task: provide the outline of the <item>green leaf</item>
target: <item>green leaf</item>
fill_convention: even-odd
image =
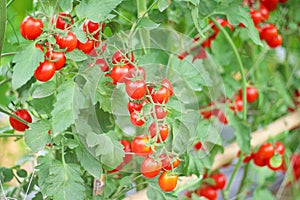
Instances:
[[[229,124],[234,130],[234,134],[236,138],[236,141],[242,152],[249,154],[250,152],[250,142],[251,138],[250,131],[250,127],[243,121],[235,116],[234,116],[232,112],[225,113],[228,118]]]
[[[103,155],[101,157],[101,162],[107,166],[109,166],[111,168],[116,168],[123,160],[124,155],[125,157],[125,153],[123,149],[123,145],[119,142],[115,140],[112,140],[113,145],[113,149],[112,153]]]
[[[30,102],[35,109],[39,114],[45,114],[50,115],[51,111],[53,110],[53,106],[55,99],[54,95],[49,96],[44,98],[35,99],[32,99]]]
[[[87,103],[85,97],[76,84],[71,80],[67,82],[66,82],[59,86],[58,91],[57,100],[55,104],[54,105],[54,109],[51,113],[52,117],[52,122],[53,132],[54,136],[56,136],[63,131],[67,129],[70,125],[74,123],[80,113],[80,109],[87,107]]]
[[[66,54],[66,58],[72,60],[76,61],[77,62],[83,61],[87,59],[89,57],[80,50],[76,49],[72,50],[74,51],[68,52]]]
[[[38,98],[36,99],[43,98],[50,96],[55,92],[55,88],[56,86],[54,81],[47,81],[49,82],[42,83],[37,86],[34,91],[32,95],[33,98]]]
[[[79,145],[75,150],[77,157],[78,161],[79,160],[82,167],[95,178],[99,179],[101,177],[102,171],[102,167],[99,161],[98,161],[81,145]]]
[[[254,194],[253,198],[254,200],[258,200],[262,199],[262,196],[264,200],[274,200],[275,198],[271,192],[269,190],[265,189],[256,189],[254,190]]]
[[[81,177],[81,173],[80,166],[76,164],[70,163],[68,163],[64,164],[59,161],[55,161],[49,170],[49,176],[47,180],[48,186],[46,190],[46,194],[49,196],[52,196],[54,200],[59,200],[63,199],[68,200],[80,200],[85,199],[84,197],[85,185],[84,181]]]
[[[171,2],[170,0],[159,0],[158,3],[158,7],[160,12],[162,12],[169,7],[169,6]]]
[[[13,62],[16,63],[13,69],[12,82],[12,88],[17,89],[24,85],[26,82],[30,80],[33,75],[35,70],[39,66],[40,62],[44,61],[44,54],[37,48],[36,48],[34,43],[28,45],[24,50],[15,55],[14,59],[13,57]]]
[[[214,41],[213,39],[212,45],[212,49],[214,61],[218,62],[221,66],[228,65],[232,62],[233,58],[233,53],[232,49],[230,45],[228,45],[227,41],[224,35],[225,34],[218,34],[218,35]]]
[[[199,13],[204,16],[209,14],[213,12],[216,8],[218,4],[217,1],[211,0],[207,1],[209,0],[199,0],[199,5],[198,10],[199,8]]]
[[[22,178],[28,177],[26,176],[28,175],[26,170],[22,169],[18,169],[20,170],[17,170],[17,175]]]
[[[192,140],[191,134],[188,127],[185,124],[178,120],[177,119],[173,125],[172,131],[173,135],[173,141],[172,143],[173,147],[173,151],[179,154],[181,154],[185,152],[191,145],[193,141]]]
[[[30,128],[25,131],[25,142],[28,147],[34,152],[38,152],[40,150],[45,147],[45,145],[51,142],[51,138],[49,134],[48,133],[49,130],[51,130],[51,126],[48,120],[42,120],[37,122],[29,124]]]
[[[137,27],[138,28],[143,28],[147,30],[152,30],[160,26],[158,25],[160,24],[158,24],[154,22],[148,18],[142,18],[140,22]]]
[[[124,187],[128,187],[132,186],[132,177],[128,176],[123,177],[120,181],[120,186]]]
[[[91,133],[88,134],[86,140],[89,147],[96,147],[96,156],[108,154],[111,154],[113,151],[113,144],[111,138],[104,134],[96,134],[91,132]]]
[[[286,87],[286,83],[283,78],[283,77],[280,73],[276,73],[274,77],[272,82],[276,90],[283,99],[288,106],[293,107],[294,105],[293,101],[290,96]]]
[[[76,34],[76,38],[82,43],[85,43],[87,40],[87,34],[81,29],[77,27],[75,27],[71,29],[73,30],[72,31]]]
[[[172,194],[173,193],[167,193],[161,190],[158,186],[151,184],[150,184],[147,190],[147,196],[149,199],[162,200],[177,200],[178,198],[177,196]]]
[[[38,178],[38,184],[41,189],[41,190],[45,195],[46,189],[48,185],[46,181],[47,180],[49,175],[49,171],[52,165],[54,158],[54,156],[50,153],[48,152],[46,155],[42,156],[38,156],[37,160],[38,166],[37,164],[36,169],[39,171],[37,172]]]
[[[70,13],[72,11],[73,5],[73,0],[62,0],[58,1],[61,8],[64,12]]]
[[[122,0],[82,0],[78,6],[76,8],[76,13],[80,19],[86,17],[93,21],[97,22],[105,20],[112,10],[122,2]]]
[[[178,0],[180,1],[189,2],[196,6],[199,5],[199,1],[201,0]]]
[[[0,170],[0,179],[2,183],[4,182],[8,182],[12,180],[14,177],[12,169],[4,167],[1,167]]]

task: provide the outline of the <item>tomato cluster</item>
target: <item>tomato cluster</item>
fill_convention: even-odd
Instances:
[[[10,125],[16,130],[19,131],[24,131],[29,128],[28,125],[27,125],[11,116],[9,118]],[[14,114],[21,119],[28,122],[29,123],[33,122],[32,121],[32,118],[29,112],[25,109],[21,109],[17,110],[17,111],[12,114]]]
[[[191,198],[191,194],[194,193],[201,197],[204,197],[209,200],[214,200],[218,198],[218,190],[222,190],[225,188],[226,184],[226,177],[223,173],[219,172],[215,173],[214,173],[209,176],[208,175],[204,175],[204,181],[203,179],[204,184],[200,184],[202,185],[197,189],[194,191],[190,192],[186,192],[185,195],[186,197]],[[213,180],[213,184],[207,183],[205,181],[209,179],[211,179]]]
[[[40,19],[36,19],[30,16],[25,17],[22,22],[20,26],[20,32],[23,37],[28,40],[35,40],[36,44],[36,48],[40,49],[44,53],[44,61],[39,64],[36,69],[34,73],[34,77],[41,82],[45,82],[50,80],[54,76],[55,72],[61,69],[65,66],[66,62],[66,57],[65,53],[70,52],[77,48],[86,54],[89,54],[99,46],[99,34],[101,30],[100,23],[92,21],[88,19],[84,22],[83,26],[83,30],[86,34],[86,41],[82,43],[82,42],[77,39],[76,34],[72,32],[71,27],[74,23],[74,20],[71,15],[62,12],[57,15],[53,15],[51,22],[51,29],[44,28],[44,22]],[[55,42],[53,45],[48,38],[55,38]]]

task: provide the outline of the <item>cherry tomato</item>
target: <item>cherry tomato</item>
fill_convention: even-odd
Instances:
[[[126,91],[129,97],[136,100],[140,99],[145,96],[147,91],[146,82],[143,80],[137,80],[135,81],[127,81],[126,84]]]
[[[258,150],[256,154],[262,158],[265,159],[270,159],[275,153],[275,149],[271,143],[267,142],[263,144],[262,144]]]
[[[132,67],[129,65],[125,65],[119,66],[117,65],[113,67],[111,73],[111,77],[113,81],[114,85],[115,84],[119,82],[119,83],[123,83],[127,80],[128,76],[128,73],[129,71]]]
[[[211,186],[215,189],[218,189],[223,190],[225,188],[226,182],[226,176],[222,173],[217,173],[210,176],[215,182],[215,185],[213,185]]]
[[[144,135],[136,136],[133,140],[131,144],[132,152],[133,152],[139,156],[147,156],[149,154],[153,153],[152,147],[148,146],[149,140],[148,136],[146,134]],[[155,148],[154,149],[155,151]]]
[[[173,94],[173,87],[171,83],[168,79],[164,78],[161,83],[162,83],[162,86],[168,89],[171,97]]]
[[[215,39],[211,37],[210,37],[204,41],[201,45],[203,48],[211,48],[211,42]]]
[[[129,101],[127,105],[128,110],[130,114],[135,111],[139,112],[140,110],[141,112],[142,107],[148,102],[144,101],[140,103],[131,101]]]
[[[100,31],[99,28],[99,24],[98,22],[94,22],[88,19],[84,22],[83,27],[83,31],[87,33],[89,33],[93,35],[94,39],[98,40],[99,35]]]
[[[160,137],[158,135],[157,140],[158,143],[162,141],[160,140],[165,141],[167,138],[169,133],[168,124],[160,125],[162,124],[158,125]],[[148,130],[150,134],[151,138],[154,138],[155,137],[157,132],[156,129],[156,125],[154,121],[150,126]]]
[[[248,103],[251,103],[257,100],[259,94],[257,89],[254,87],[247,87],[246,90],[246,99]],[[239,92],[240,97],[244,96],[242,94],[242,89],[240,89]]]
[[[47,51],[46,54],[45,54],[48,59],[55,64],[56,71],[57,70],[59,70],[65,66],[66,61],[66,57],[64,52],[59,52],[51,51],[53,52]]]
[[[260,0],[261,4],[265,6],[269,11],[271,11],[275,10],[279,1],[280,0]]]
[[[241,97],[239,96],[238,95],[235,99],[235,110],[237,110],[239,112],[243,111],[243,101]]]
[[[262,16],[261,12],[260,12],[256,10],[251,10],[250,13],[251,14],[254,25],[256,25],[260,23],[261,21],[262,23]]]
[[[164,119],[168,113],[168,110],[165,108],[161,106],[157,105],[154,106],[155,114],[157,119]],[[152,115],[154,118],[153,114]]]
[[[122,63],[127,64],[129,60],[132,62],[134,61],[134,55],[132,51],[129,59],[129,55],[127,54],[126,53],[126,58],[123,57],[123,52],[119,50],[118,50],[113,54],[112,58],[112,62],[113,64],[117,64],[121,62],[124,62]]]
[[[67,52],[69,52],[75,49],[77,45],[77,39],[75,34],[71,32],[68,32],[66,36],[60,37],[60,35],[56,35],[56,44],[62,49],[66,49]]]
[[[163,171],[167,171],[172,170],[172,168],[174,169],[178,167],[180,163],[180,160],[179,159],[173,160],[175,159],[171,156],[169,155],[168,157],[166,154],[162,154],[158,157],[161,159],[162,165],[162,169]],[[172,161],[172,166],[171,164]]]
[[[10,124],[13,128],[14,129],[18,131],[24,131],[29,128],[27,125],[19,121],[11,116],[10,115],[9,120]],[[18,109],[20,110],[17,110],[14,114],[25,121],[27,121],[29,123],[33,122],[32,121],[32,120],[31,116],[27,110],[23,109]]]
[[[226,116],[224,112],[219,109],[215,108],[213,110],[212,108],[212,112],[211,110],[213,116],[217,117],[217,118],[219,121],[220,122],[224,124],[228,124],[228,121]]]
[[[269,12],[267,8],[261,4],[259,8],[259,12],[261,13],[262,19],[264,21],[268,20],[269,16]]]
[[[280,34],[278,35],[277,36],[270,40],[268,40],[266,41],[269,46],[269,47],[274,48],[276,48],[282,44],[282,37]]]
[[[244,156],[243,162],[246,163],[250,162],[254,157],[254,153],[250,152],[252,153],[249,155],[244,154],[243,156]],[[241,152],[239,151],[237,155],[237,157],[239,157]]]
[[[36,48],[42,50],[40,51],[44,52],[44,47],[40,44],[36,43],[35,46]]]
[[[101,71],[106,72],[109,70],[109,66],[103,58],[100,58],[96,60],[95,64],[98,65],[101,70]]]
[[[200,142],[196,142],[198,143],[194,144],[194,149],[196,150],[200,150],[202,147],[202,143]]]
[[[85,54],[89,54],[94,48],[94,41],[92,40],[86,39],[88,40],[84,43],[83,43],[78,40],[77,41],[77,49],[78,49],[85,53]]]
[[[158,180],[158,183],[161,189],[166,192],[170,192],[174,190],[176,188],[177,184],[178,176],[177,174],[173,174],[168,172],[163,172],[160,176]]]
[[[278,154],[283,155],[285,151],[285,147],[284,146],[280,141],[276,141],[275,144],[275,149]]]
[[[213,187],[207,186],[206,187],[202,187],[197,190],[197,195],[199,195],[199,196],[207,198],[209,200],[216,200],[218,195],[217,190],[216,191]]]
[[[147,79],[146,78],[146,76],[145,69],[141,67],[138,67],[138,71],[134,66],[132,66],[129,71],[128,76],[130,78],[137,77],[143,80]],[[127,64],[130,65],[132,64]]]
[[[161,103],[159,104],[167,103],[169,99],[170,95],[170,91],[166,87],[162,87],[158,89],[157,90],[152,88],[149,88],[150,93],[153,101],[155,102],[153,103]]]
[[[282,169],[283,161],[283,157],[278,155],[273,156],[271,159],[268,160],[267,165],[271,170],[276,171]]]
[[[54,76],[56,68],[54,63],[53,63],[49,61],[43,61],[45,62],[41,62],[39,66],[37,68],[34,73],[34,77],[38,80],[42,82],[45,82],[49,80]]]
[[[65,29],[69,28],[74,22],[74,21],[71,15],[70,14],[66,14],[66,13],[61,12],[58,14],[58,18],[55,14],[52,18],[52,24],[56,24],[55,25],[56,28],[64,30]]]
[[[154,160],[153,158],[148,157],[146,158],[145,158],[141,165],[141,172],[144,177],[149,178],[153,178],[159,174],[162,167],[162,163],[159,161]]]
[[[254,164],[258,166],[262,167],[267,165],[268,159],[266,159],[262,157],[257,153],[255,153],[253,159]]]
[[[272,24],[269,24],[265,25],[262,29],[261,36],[260,34],[261,38],[262,39],[267,41],[271,41],[273,38],[277,37],[278,33],[278,31],[276,27]]]
[[[144,117],[140,119],[139,120],[139,116],[140,112],[132,112],[130,115],[130,120],[133,125],[137,126],[141,126],[145,123],[146,119],[145,117]]]
[[[33,17],[29,16],[28,16],[24,18],[20,25],[20,32],[23,37],[28,40],[33,40],[40,36],[41,35],[43,31],[44,25],[41,19],[34,19]]]

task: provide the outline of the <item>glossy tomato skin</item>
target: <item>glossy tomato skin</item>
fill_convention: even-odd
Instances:
[[[154,102],[155,103],[161,103],[159,104],[167,103],[171,95],[170,96],[170,91],[166,87],[162,87],[158,89],[158,90],[150,88],[149,89],[152,99]]]
[[[34,73],[34,77],[38,80],[42,82],[45,82],[49,80],[54,76],[56,68],[54,63],[53,63],[49,61],[45,61],[41,63],[40,64],[37,68]]]
[[[168,124],[164,124],[164,125],[159,124],[158,127],[159,127],[159,131],[160,137],[158,135],[157,140],[158,143],[162,141],[160,140],[165,141],[167,138],[169,133]],[[157,132],[156,129],[156,125],[154,121],[150,126],[148,130],[150,134],[151,138],[154,138],[155,137]]]
[[[222,173],[218,173],[211,175],[211,178],[214,179],[215,183],[215,185],[211,186],[215,189],[218,189],[223,190],[225,188],[226,182],[226,176]]]
[[[119,83],[123,83],[127,80],[129,71],[131,71],[129,70],[133,68],[129,65],[120,65],[122,66],[117,65],[113,67],[111,73],[111,77],[113,81],[114,84]]]
[[[202,143],[200,142],[196,142],[198,143],[194,144],[194,149],[196,150],[200,150],[202,147]]]
[[[175,189],[177,185],[178,176],[179,175],[170,173],[166,172],[163,172],[160,176],[158,180],[158,183],[161,189],[166,192],[170,192],[174,190]]]
[[[148,147],[149,140],[148,136],[146,134],[144,135],[136,136],[131,143],[132,152],[133,152],[139,156],[147,156],[153,152],[152,148],[149,145]]]
[[[248,103],[251,103],[257,100],[259,94],[257,89],[254,87],[247,87],[246,90],[246,99]],[[243,95],[242,93],[243,93],[242,89],[239,90],[240,97],[244,96]]]
[[[22,131],[22,132],[29,128],[27,125],[19,121],[11,116],[10,115],[9,120],[10,124],[13,128],[14,129],[18,131]],[[32,121],[31,115],[30,115],[28,111],[24,109],[21,109],[17,110],[14,114],[25,121],[27,121],[29,123],[33,122]]]
[[[83,30],[84,32],[92,34],[94,38],[95,39],[97,40],[99,36],[100,29],[99,28],[99,24],[98,22],[94,22],[88,19],[84,22],[83,26]]]
[[[269,16],[269,12],[267,8],[261,4],[259,8],[259,12],[261,13],[262,19],[264,21],[268,20]]]
[[[285,147],[284,146],[280,141],[276,141],[275,144],[275,149],[276,151],[279,155],[283,155],[285,151]]]
[[[146,83],[144,80],[141,80],[131,81],[130,80],[126,82],[126,91],[129,97],[136,100],[143,98],[146,94],[147,90]]]
[[[218,191],[213,188],[209,186],[205,186],[207,187],[203,187],[197,190],[197,195],[199,195],[199,196],[207,198],[209,200],[216,200],[218,195],[217,192]]]
[[[162,167],[162,163],[158,160],[154,160],[154,159],[150,157],[146,157],[148,158],[145,158],[141,165],[141,172],[144,177],[149,178],[153,178],[159,174]]]
[[[173,87],[170,81],[166,78],[164,78],[161,83],[162,83],[162,86],[168,89],[171,97],[173,94]]]
[[[165,154],[162,154],[158,157],[161,159],[162,165],[162,169],[163,171],[167,171],[172,170],[172,168],[174,169],[178,167],[180,163],[180,161],[181,160],[177,159],[175,161],[173,157],[169,155],[169,156]],[[172,165],[171,163],[172,161]]]
[[[42,28],[44,28],[44,25],[41,19],[35,19],[32,17],[30,16],[28,16],[24,18],[20,25],[20,32],[23,37],[28,40],[33,40],[40,36],[41,35],[43,31]]]
[[[261,4],[265,6],[269,11],[271,11],[275,10],[279,1],[280,0],[260,0]]]
[[[146,118],[144,116],[144,119],[139,119],[139,113],[135,112],[132,112],[130,115],[130,120],[133,125],[138,126],[142,126],[145,122]]]
[[[106,61],[102,58],[100,58],[96,60],[95,64],[98,65],[101,70],[101,71],[106,72],[109,70],[109,66]]]
[[[142,108],[144,104],[142,103],[135,102],[131,101],[129,101],[127,105],[128,110],[130,114],[135,111],[137,111],[137,112],[141,111]]]
[[[267,142],[267,143],[262,144],[258,150],[256,154],[262,158],[263,159],[270,159],[275,153],[275,149],[271,143]]]
[[[251,10],[250,13],[252,17],[252,19],[254,23],[254,25],[256,25],[260,23],[261,21],[262,23],[262,16],[261,12],[260,12],[256,10]]]
[[[243,101],[241,97],[239,96],[235,98],[235,109],[239,112],[243,111]]]
[[[61,12],[58,14],[58,18],[55,14],[52,18],[52,24],[55,24],[55,27],[62,30],[69,28],[74,22],[74,21],[71,15],[69,14],[63,13],[65,12]]]
[[[60,52],[52,51],[53,52],[47,51],[46,54],[45,54],[48,59],[55,64],[56,71],[57,70],[59,70],[65,66],[66,61],[66,57],[64,52]]]
[[[83,43],[78,40],[77,41],[77,49],[78,49],[85,53],[85,54],[89,54],[94,48],[94,41],[92,40],[86,39],[88,40],[84,43]]]
[[[159,105],[155,105],[154,107],[155,113],[157,119],[163,119],[167,116],[168,112],[169,111],[165,108]],[[153,114],[152,115],[154,118]]]
[[[253,161],[255,165],[262,167],[267,165],[268,159],[266,159],[260,156],[259,154],[255,153],[253,157]]]
[[[262,39],[268,41],[272,40],[274,38],[278,35],[278,31],[276,27],[272,24],[269,24],[265,25],[262,29],[261,36],[260,34],[261,38]]]
[[[66,49],[67,52],[69,52],[73,50],[77,47],[77,40],[76,35],[72,32],[68,32],[66,36],[61,37],[60,35],[56,35],[56,44],[62,49]]]
[[[282,37],[280,34],[270,40],[266,41],[269,46],[269,47],[274,48],[276,48],[282,44]]]

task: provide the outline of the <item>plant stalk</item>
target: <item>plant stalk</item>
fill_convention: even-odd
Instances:
[[[0,0],[0,55],[1,55],[2,50],[4,43],[5,34],[6,28],[6,22],[7,18],[6,13],[6,0]],[[1,57],[0,57],[0,61],[1,61]]]

